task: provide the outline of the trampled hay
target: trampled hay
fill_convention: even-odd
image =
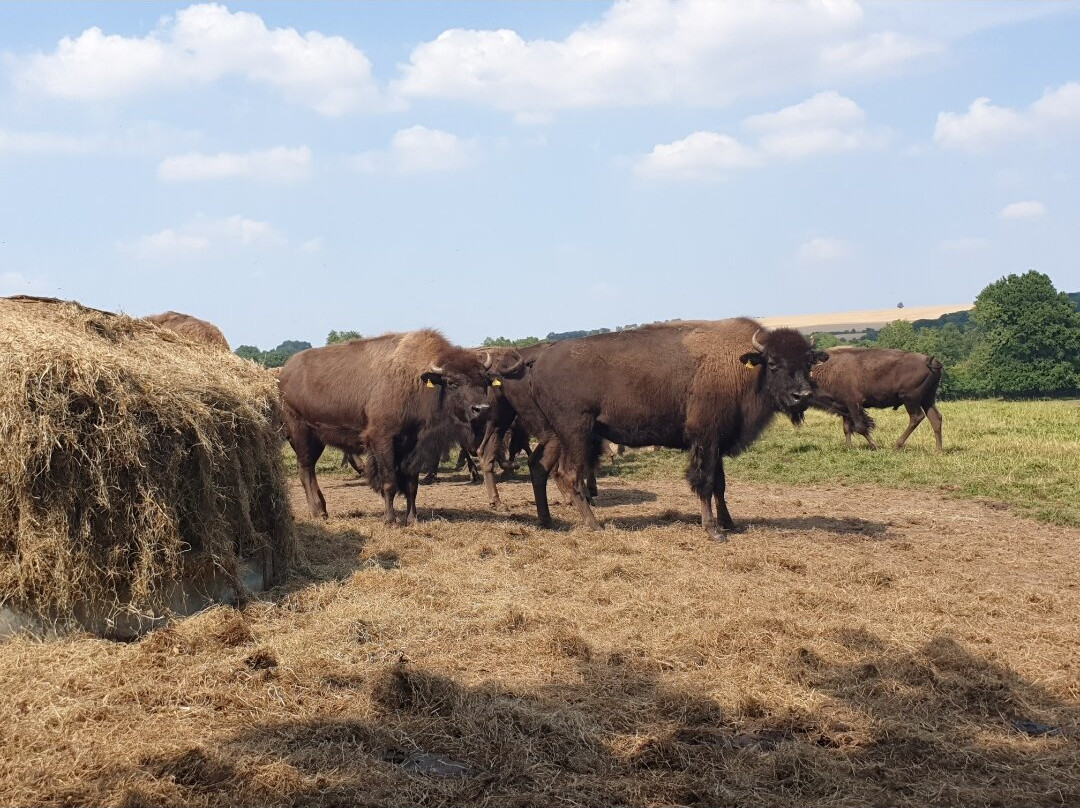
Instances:
[[[599,534],[580,530],[572,505],[555,507],[556,531],[537,529],[527,481],[505,484],[509,515],[487,512],[483,490],[448,472],[443,483],[421,489],[421,523],[410,529],[383,526],[380,499],[352,475],[329,475],[324,483],[331,521],[297,520],[307,571],[242,610],[217,607],[126,645],[78,636],[49,642],[13,637],[0,652],[1,803],[24,805],[471,805],[492,806],[833,805],[1072,805],[1080,803],[1080,639],[1076,549],[1080,531],[1021,518],[1009,509],[931,494],[842,485],[760,484],[729,478],[730,508],[746,529],[720,546],[705,539],[685,480],[601,478],[597,512],[607,526]]]
[[[255,365],[222,351],[209,350],[143,321],[58,301],[27,298],[0,299],[0,603],[51,620],[100,616],[108,626],[121,614],[162,613],[176,582],[213,570],[238,586],[238,559],[256,557],[280,578],[292,554],[292,522],[286,493],[277,422],[275,380]]]

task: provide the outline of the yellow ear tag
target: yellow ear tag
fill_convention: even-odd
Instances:
[[[500,379],[496,378],[497,379],[492,380],[491,385],[494,387],[498,387],[502,386],[502,383]]]
[[[427,380],[426,385],[426,387],[433,388],[435,387],[434,383],[430,380]]]
[[[754,364],[750,361],[749,360],[745,363],[745,367],[749,369],[753,369],[754,368]]]

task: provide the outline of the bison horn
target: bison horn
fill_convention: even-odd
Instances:
[[[524,359],[518,355],[517,361],[512,365],[502,371],[502,375],[512,375],[518,372],[524,365]]]
[[[757,335],[762,331],[759,328],[752,337],[751,342],[754,349],[760,352],[764,351],[764,347],[758,340]]]
[[[490,369],[492,363],[491,352],[485,350],[483,360],[483,366],[486,370]]]
[[[430,372],[440,374],[444,372],[442,367],[432,364],[430,368]]]

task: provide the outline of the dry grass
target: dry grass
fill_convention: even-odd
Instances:
[[[973,309],[973,303],[960,304],[916,306],[906,307],[902,309],[896,308],[797,315],[781,315],[758,318],[761,323],[770,328],[788,327],[809,330],[837,331],[843,329],[865,329],[871,327],[879,327],[896,320],[914,321],[921,319],[935,319],[943,315]]]
[[[248,362],[218,350],[211,350],[142,321],[85,308],[77,304],[35,299],[0,299],[0,606],[12,606],[51,620],[74,617],[113,626],[121,616],[165,610],[175,584],[202,569],[235,577],[239,556],[255,556],[283,571],[291,551],[291,527],[275,412],[277,396],[273,378]]]
[[[610,527],[594,534],[575,529],[571,507],[555,507],[559,531],[536,529],[527,484],[505,485],[511,515],[486,513],[482,488],[451,481],[421,490],[421,524],[409,529],[382,526],[379,500],[362,484],[343,476],[323,478],[332,521],[297,523],[305,572],[243,612],[218,607],[127,646],[84,637],[48,642],[14,638],[0,652],[0,803],[24,805],[719,805],[1072,805],[1080,803],[1080,635],[1076,529],[1048,526],[981,503],[838,485],[792,487],[730,479],[731,510],[748,528],[725,545],[708,543],[696,521],[696,507],[682,480],[602,480],[597,513]]]

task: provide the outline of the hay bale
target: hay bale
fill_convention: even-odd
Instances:
[[[287,498],[278,425],[276,380],[252,363],[190,341],[141,320],[50,299],[0,297],[0,605],[52,621],[71,618],[114,626],[120,616],[166,614],[179,584],[204,576],[224,576],[238,594],[245,592],[240,573],[240,559],[257,559],[271,584],[281,579],[292,557],[292,520]]]

